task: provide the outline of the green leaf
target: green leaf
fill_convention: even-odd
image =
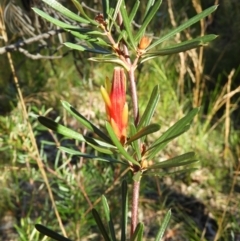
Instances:
[[[108,17],[109,9],[109,0],[102,0],[103,13],[105,21]]]
[[[144,226],[143,223],[140,227],[138,234],[137,241],[142,241],[143,239],[143,230]]]
[[[158,142],[159,139],[150,146],[147,150],[145,154],[145,158],[149,159],[153,157],[155,155],[161,150],[172,140],[176,138],[184,133],[190,129],[190,125],[186,125],[183,129],[179,130],[175,135],[171,135],[171,136],[165,139],[164,139],[160,142]]]
[[[105,141],[109,143],[110,144],[112,143],[111,139],[97,127],[91,122],[88,120],[82,115],[74,108],[67,102],[65,101],[61,101],[64,108],[74,117],[85,127],[89,130],[93,132],[103,139]]]
[[[156,85],[153,90],[150,98],[143,114],[137,127],[137,130],[140,130],[143,126],[147,126],[149,124],[152,117],[154,113],[159,100],[160,96],[159,86],[157,85]]]
[[[104,41],[102,37],[96,37],[98,38],[93,39],[95,38],[90,38],[89,42],[92,44],[94,44],[94,43],[102,46],[109,47],[110,47],[110,44]]]
[[[151,44],[146,50],[148,51],[154,47],[158,45],[171,37],[184,30],[190,26],[196,23],[200,20],[204,18],[216,10],[218,6],[216,5],[205,10],[199,14],[198,14],[192,18],[169,33]]]
[[[36,224],[35,227],[39,232],[45,235],[46,235],[46,236],[58,241],[71,241],[71,240],[63,236],[48,228],[42,225],[38,224]]]
[[[158,131],[159,129],[160,131],[160,125],[156,124],[151,124],[143,128],[139,131],[133,136],[131,136],[129,140],[128,140],[126,144],[130,144],[130,143],[143,137],[144,136],[151,134]]]
[[[131,144],[133,148],[134,152],[135,151],[137,155],[137,160],[141,160],[142,159],[141,156],[140,143],[137,141],[133,141]],[[135,123],[130,123],[130,135],[133,136],[136,134],[136,128],[134,124]]]
[[[114,146],[108,143],[106,143],[102,141],[91,138],[84,136],[79,133],[72,130],[52,120],[42,116],[40,116],[39,118],[38,116],[38,121],[43,125],[48,128],[54,131],[67,137],[72,138],[78,140],[82,142],[86,142],[90,145],[97,145],[108,148],[115,148]]]
[[[109,54],[111,53],[107,50],[104,50],[92,49],[82,45],[72,43],[68,42],[65,42],[64,45],[72,49],[78,50],[79,51],[83,51],[95,53],[100,54]]]
[[[85,158],[97,160],[106,162],[115,163],[119,163],[127,165],[126,164],[126,163],[122,161],[108,157],[95,156],[95,155],[85,153],[79,152],[81,151],[73,150],[73,149],[61,146],[57,148],[61,149],[60,150],[65,152],[71,155],[80,156]],[[107,154],[109,154],[108,152]]]
[[[118,139],[113,130],[111,126],[107,121],[106,123],[106,128],[110,137],[111,137],[112,142],[114,143],[120,153],[125,157],[128,162],[130,162],[135,165],[140,166],[139,162],[138,162],[134,159],[133,158],[133,157],[128,154],[128,153],[124,148]]]
[[[143,223],[139,222],[130,240],[130,241],[134,241],[139,240],[136,238],[141,237],[142,237],[143,231],[144,226]]]
[[[154,5],[155,0],[148,0],[147,3],[147,5],[145,9],[144,17],[142,18],[146,18],[147,14],[149,13],[149,9]]]
[[[118,0],[117,2],[116,0],[116,5],[114,9],[114,12],[112,16],[112,24],[111,22],[110,31],[111,29],[114,21],[115,23],[117,16],[118,12],[119,13],[122,2],[122,0]]]
[[[35,13],[36,13],[43,18],[57,26],[61,27],[59,28],[68,29],[80,29],[80,27],[78,26],[74,26],[63,22],[57,19],[50,16],[41,10],[36,8],[32,8]]]
[[[162,238],[166,230],[171,218],[171,210],[169,210],[165,216],[162,223],[160,228],[155,239],[155,241],[159,241],[163,239]]]
[[[104,147],[100,146],[99,145],[96,141],[96,139],[90,138],[86,136],[85,137],[85,138],[89,146],[90,146],[97,151],[101,153],[108,154],[108,155],[112,155],[113,153],[111,150]]]
[[[132,9],[129,15],[129,22],[131,23],[133,20],[136,14],[140,4],[140,1],[138,0],[136,0]]]
[[[162,2],[162,0],[157,0],[150,8],[145,18],[144,19],[142,24],[138,32],[135,37],[136,42],[137,41],[140,40],[143,35],[144,35],[146,27],[147,27],[152,19],[156,14]]]
[[[198,168],[188,168],[190,167],[186,168],[186,167],[183,169],[171,171],[168,170],[170,169],[166,169],[160,172],[158,171],[151,171],[153,170],[146,171],[142,174],[145,176],[153,176],[157,177],[155,176],[162,177],[171,176],[175,176],[176,178],[179,177],[175,175],[178,175],[183,174],[191,172],[198,170]]]
[[[110,63],[119,65],[123,67],[128,71],[129,70],[129,66],[121,60],[119,59],[114,55],[106,55],[102,57],[93,57],[88,59],[91,61],[92,61],[104,63]]]
[[[107,200],[105,196],[103,194],[102,197],[102,202],[105,214],[109,228],[109,229],[111,236],[112,240],[111,238],[112,241],[116,241],[116,237],[115,233],[114,226],[111,215]]]
[[[197,38],[191,40],[185,41],[181,43],[173,45],[163,49],[161,49],[157,51],[151,52],[147,52],[143,55],[142,56],[142,60],[139,62],[141,63],[145,62],[147,60],[155,58],[161,56],[173,54],[186,51],[197,47],[203,46],[210,41],[214,40],[217,36],[212,34],[210,35],[208,35]]]
[[[188,114],[178,121],[165,132],[164,132],[160,138],[159,138],[154,142],[152,144],[146,153],[147,159],[152,159],[156,156],[158,152],[164,148],[170,140],[176,138],[174,137],[178,136],[188,130],[191,123],[196,114],[198,113],[199,109],[200,108],[194,108],[193,110],[188,113]]]
[[[46,0],[41,0],[44,2],[54,9],[61,13],[65,16],[69,18],[78,22],[87,24],[90,23],[89,21],[70,11],[70,10],[66,8],[57,1],[55,0],[50,0],[52,1]]]
[[[81,4],[76,0],[71,0],[80,13],[80,15],[81,13],[83,17],[84,16],[90,23],[94,25],[98,25],[98,23],[94,20],[93,20],[89,17],[88,16],[85,12]]]
[[[174,157],[165,161],[162,161],[156,164],[154,164],[148,167],[148,170],[155,169],[165,168],[169,168],[181,166],[190,164],[197,161],[196,159],[192,159],[195,157],[195,153],[193,152],[189,152],[184,154],[183,154],[179,156]]]
[[[128,193],[127,184],[126,180],[123,180],[122,185],[122,209],[121,226],[121,241],[126,241],[127,224],[128,216]]]
[[[68,30],[69,34],[70,33],[77,38],[81,40],[84,40],[89,42],[91,38],[91,37],[86,34],[82,34],[80,30],[75,31],[71,30]],[[96,39],[95,40],[96,42]]]
[[[38,117],[38,120],[41,124],[50,129],[57,132],[58,133],[70,138],[72,138],[78,140],[82,142],[85,142],[84,136],[80,134],[60,124],[55,122],[52,120],[42,116]]]
[[[64,45],[72,49],[74,49],[80,51],[85,51],[86,49],[86,48],[80,45],[68,42],[65,42]]]
[[[100,231],[103,236],[105,241],[111,241],[111,240],[103,224],[100,216],[96,209],[93,208],[92,210],[92,214],[97,224]]]
[[[98,31],[92,29],[82,28],[83,29],[79,29],[79,32],[89,35],[93,35],[96,36],[94,35],[101,36],[106,36],[106,33]]]
[[[128,15],[126,10],[126,6],[124,0],[123,0],[120,9],[122,16],[124,26],[127,33],[127,35],[131,43],[132,48],[135,49],[136,49],[136,44],[133,37],[132,33],[133,31],[131,27],[131,22],[129,20]]]

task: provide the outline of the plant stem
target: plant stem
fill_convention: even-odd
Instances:
[[[131,219],[131,238],[136,228],[138,221],[138,211],[139,195],[140,185],[140,181],[135,181],[134,179],[133,184],[133,191],[132,202]]]
[[[128,72],[130,82],[130,86],[131,96],[133,108],[134,124],[137,125],[139,121],[139,117],[138,104],[137,93],[136,88],[136,84],[135,80],[134,73],[135,68],[132,65],[130,69]]]

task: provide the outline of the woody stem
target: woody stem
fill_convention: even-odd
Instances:
[[[131,66],[129,71],[128,72],[130,83],[131,99],[132,99],[133,111],[134,121],[135,125],[137,125],[139,120],[139,116],[138,103],[137,94],[135,78],[134,73],[134,68]]]
[[[132,202],[131,219],[131,238],[136,228],[138,220],[138,210],[139,198],[140,182],[141,181],[135,181],[134,179],[133,184],[133,191]]]

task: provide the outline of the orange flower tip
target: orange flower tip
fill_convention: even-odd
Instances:
[[[138,47],[140,50],[145,50],[150,44],[152,40],[152,38],[147,36],[143,36],[140,41]]]
[[[101,93],[101,94],[106,105],[109,107],[111,106],[111,103],[110,98],[106,90],[102,85],[100,89]]]

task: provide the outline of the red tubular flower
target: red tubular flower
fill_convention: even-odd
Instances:
[[[128,119],[128,107],[126,101],[126,81],[124,71],[123,69],[119,67],[115,67],[111,86],[109,79],[106,79],[105,88],[101,85],[101,93],[105,103],[106,107],[106,112],[108,117],[108,121],[109,121],[115,133],[122,144],[124,144],[126,140],[126,131]]]

